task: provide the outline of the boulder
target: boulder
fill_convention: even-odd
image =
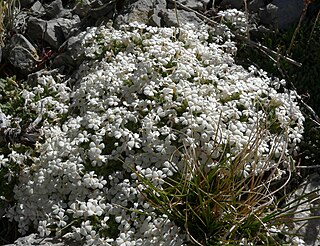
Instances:
[[[119,26],[123,24],[127,24],[131,22],[135,22],[135,21],[147,24],[155,25],[159,26],[160,22],[161,22],[159,18],[159,12],[164,9],[165,9],[166,4],[166,0],[157,0],[153,2],[149,0],[139,0],[125,7],[121,14],[117,17],[115,22],[115,26]]]
[[[38,43],[44,41],[48,43],[53,49],[58,49],[63,42],[65,42],[68,37],[72,35],[76,30],[80,21],[79,17],[75,16],[73,19],[69,18],[62,18],[54,19],[46,21],[35,17],[30,17],[27,30],[28,35],[33,42]]]
[[[278,10],[279,8],[273,4],[269,3],[265,8],[260,8],[259,11],[259,16],[261,24],[266,25],[278,26]]]
[[[15,67],[20,69],[22,73],[29,73],[35,68],[36,64],[39,60],[39,58],[37,54],[37,50],[35,48],[24,36],[20,34],[16,34],[10,39],[7,51],[7,58],[11,64]]]
[[[81,49],[81,43],[83,39],[84,33],[80,33],[80,34],[69,38],[64,44],[60,47],[63,51],[54,58],[52,64],[52,68],[62,68],[66,72],[70,71],[74,68],[81,64],[84,58],[84,54],[82,50]]]
[[[34,14],[38,16],[42,16],[46,14],[44,13],[46,13],[44,8],[40,1],[36,1],[32,6],[30,9]]]
[[[189,23],[192,23],[196,25],[202,23],[202,21],[194,12],[190,12],[183,10],[179,10],[178,15],[177,17],[176,12],[174,9],[168,9],[162,11],[161,14],[163,26],[165,26],[169,27],[174,26],[178,27],[180,23],[180,25],[181,25]]]
[[[302,13],[304,6],[304,1],[300,0],[272,0],[272,4],[278,8],[277,15],[277,23],[276,23],[279,29],[287,29],[289,28],[298,21]]]
[[[72,16],[71,11],[64,8],[61,0],[55,0],[49,4],[45,4],[44,7],[46,13],[46,17],[49,19],[64,17],[70,17]]]

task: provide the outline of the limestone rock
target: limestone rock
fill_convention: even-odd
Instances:
[[[206,10],[208,3],[209,5],[210,0],[178,0],[176,1],[183,5],[192,9],[200,11],[204,11]]]
[[[167,27],[174,26],[178,27],[177,26],[189,23],[192,23],[196,25],[202,23],[201,19],[197,17],[195,13],[182,10],[179,10],[178,15],[177,17],[176,12],[176,11],[172,9],[167,9],[169,10],[162,11],[162,17],[164,26],[169,26]]]
[[[81,20],[75,16],[73,19],[62,18],[54,19],[47,21],[34,17],[30,17],[28,24],[27,32],[29,37],[31,38],[33,42],[38,43],[44,41],[48,43],[53,49],[58,49],[62,43],[66,41],[66,40],[72,33],[77,27]]]
[[[320,231],[320,212],[319,208],[320,204],[319,198],[315,197],[319,197],[320,191],[320,175],[315,173],[309,177],[305,184],[301,185],[294,193],[294,194],[290,200],[291,202],[298,197],[302,195],[305,195],[304,199],[300,201],[299,200],[294,202],[297,206],[293,213],[293,217],[297,219],[303,219],[300,221],[296,221],[294,224],[294,230],[305,243],[304,245],[312,246],[316,245],[320,245],[320,237],[319,239]],[[315,219],[306,220],[311,217]]]
[[[47,18],[51,19],[55,18],[66,17],[71,17],[71,13],[70,10],[68,10],[64,9],[63,5],[61,0],[56,0],[48,4],[44,5],[44,6],[46,13]]]
[[[46,13],[44,8],[40,1],[36,1],[32,6],[30,9],[30,10],[38,16],[42,16]]]
[[[128,24],[128,23],[136,21],[141,23],[150,24],[150,22],[157,25],[161,22],[156,17],[159,11],[159,8],[164,9],[166,4],[165,0],[157,0],[153,2],[149,0],[139,0],[126,7],[125,8],[122,14],[117,17],[115,23],[116,26],[120,26],[122,24]],[[153,16],[153,20],[151,20],[152,18],[151,17]]]
[[[10,40],[10,44],[7,51],[8,55],[8,59],[11,64],[15,67],[20,69],[23,73],[27,73],[32,71],[35,67],[36,63],[40,60],[37,54],[37,50],[35,48],[24,36],[20,34],[15,34]]]
[[[65,51],[55,57],[52,64],[52,68],[63,68],[63,70],[68,71],[72,70],[72,68],[76,67],[80,64],[81,64],[84,58],[83,53],[81,49],[81,44],[83,37],[83,33],[80,33],[79,35],[71,37],[62,45],[61,49]]]

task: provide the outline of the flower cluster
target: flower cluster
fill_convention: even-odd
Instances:
[[[224,22],[233,29],[233,28],[237,30],[235,31],[243,34],[245,34],[249,31],[248,29],[250,26],[250,24],[248,20],[248,15],[247,15],[242,11],[235,9],[226,9],[228,10],[220,11],[217,14],[222,20]]]
[[[205,163],[211,168],[224,154],[233,157],[249,146],[253,138],[258,135],[261,142],[257,156],[247,165],[246,172],[260,172],[277,165],[279,158],[296,152],[303,130],[303,117],[292,92],[279,93],[271,86],[274,82],[264,73],[252,67],[248,70],[235,64],[232,55],[236,48],[228,38],[213,43],[214,29],[209,31],[205,25],[197,29],[191,26],[180,28],[156,28],[134,23],[117,30],[104,26],[88,29],[83,41],[83,46],[87,58],[78,70],[73,88],[69,88],[67,83],[49,76],[42,78],[34,90],[23,94],[27,104],[40,109],[46,118],[42,128],[44,141],[34,149],[39,154],[31,167],[27,167],[14,191],[17,204],[8,211],[8,216],[18,221],[22,233],[32,225],[38,226],[39,233],[44,236],[55,233],[67,235],[93,245],[182,245],[186,237],[170,219],[163,215],[156,214],[141,192],[145,188],[137,181],[137,175],[142,175],[156,186],[161,187],[165,178],[173,175],[176,170],[183,167],[182,146],[193,149],[200,163]],[[56,92],[51,95],[35,100],[44,92],[46,87]],[[1,165],[6,165],[7,160],[4,155],[1,159]],[[59,116],[61,121],[53,121]]]

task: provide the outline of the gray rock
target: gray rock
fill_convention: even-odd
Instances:
[[[277,26],[278,24],[278,7],[270,3],[264,8],[260,8],[259,12],[259,16],[260,18],[261,24],[266,25],[272,25]]]
[[[243,6],[243,0],[222,0],[222,3],[221,1],[220,6],[229,6],[227,7],[232,8],[241,9]]]
[[[82,18],[88,15],[89,12],[91,7],[90,5],[90,1],[88,0],[82,0],[80,3],[80,1],[76,3],[76,4],[72,11],[73,13],[81,17]]]
[[[40,3],[42,2],[37,1],[32,5],[33,6],[29,9],[38,16],[42,16],[46,13],[44,8],[42,4]]]
[[[30,6],[35,2],[37,1],[35,0],[20,0],[19,2],[21,7],[24,8]]]
[[[62,68],[67,71],[72,70],[72,68],[76,67],[81,64],[84,58],[84,53],[82,49],[81,48],[81,43],[83,39],[84,35],[84,33],[80,33],[79,35],[71,37],[62,45],[61,49],[65,50],[62,53],[55,57],[52,63],[52,68]]]
[[[279,29],[286,29],[288,28],[298,21],[302,13],[304,6],[304,1],[300,0],[273,0],[272,4],[278,7],[277,18],[278,16],[277,24]]]
[[[53,19],[46,22],[46,24],[44,32],[44,40],[50,44],[50,46],[54,48],[54,49],[58,49],[60,46],[65,40],[65,38],[59,22],[57,19]],[[66,19],[67,22],[70,20]]]
[[[55,18],[66,17],[71,17],[71,11],[66,9],[65,10],[63,6],[61,0],[56,0],[48,4],[44,5],[44,6],[46,13],[47,18],[51,19]]]
[[[98,19],[102,17],[108,16],[111,18],[114,13],[115,6],[113,2],[103,3],[97,4],[97,0],[95,3],[95,4],[90,6],[90,9],[88,14],[93,17],[93,18]]]
[[[7,117],[2,111],[0,108],[0,129],[2,128],[6,128],[8,126],[8,122]],[[1,209],[0,216],[1,217],[2,217],[4,213],[3,212]]]
[[[116,18],[115,23],[115,27],[117,27],[121,25],[122,24],[126,24],[137,21],[137,22],[142,23],[149,24],[152,15],[154,15],[157,11],[155,12],[156,5],[157,6],[165,6],[165,0],[158,0],[153,2],[149,0],[138,0],[130,5],[126,6],[122,13]],[[156,23],[160,21],[155,18],[154,17],[156,16],[153,16],[153,20],[152,21]]]
[[[253,0],[249,2],[248,5],[248,9],[251,13],[258,12],[260,8],[266,7],[265,6],[265,1],[263,0]]]
[[[306,246],[311,246],[320,245],[320,201],[319,197],[320,193],[320,178],[319,174],[314,174],[309,177],[307,182],[300,186],[294,193],[294,194],[288,202],[292,202],[292,205],[296,205],[296,207],[292,212],[292,216],[296,219],[301,219],[303,220],[294,222],[294,232],[298,234],[300,238],[304,240]],[[304,195],[304,200],[298,200],[297,197],[301,197],[299,196]],[[313,216],[313,219],[307,219]]]
[[[8,47],[8,59],[11,64],[15,67],[20,69],[23,73],[27,73],[33,70],[34,69],[36,64],[39,60],[39,58],[37,54],[37,50],[35,48],[24,36],[20,34],[16,34],[10,39],[10,43]]]
[[[205,11],[207,6],[210,1],[211,0],[177,0],[177,2],[178,2],[185,6],[195,10],[201,11]]]
[[[163,0],[156,0],[155,3],[154,8],[150,11],[151,15],[149,19],[149,24],[153,26],[161,27],[161,11],[164,9],[166,9],[166,2]]]
[[[27,32],[29,37],[36,43],[43,40],[47,42],[52,48],[57,49],[64,43],[67,38],[73,34],[76,30],[80,21],[79,17],[76,16],[72,19],[61,18],[49,20],[50,21],[45,21],[41,19],[33,17],[30,17],[28,24]]]
[[[64,41],[75,34],[76,32],[77,34],[79,30],[80,20],[79,16],[75,15],[71,18],[60,18],[56,20],[58,25],[60,28],[62,32],[64,37]]]
[[[30,39],[35,43],[37,43],[43,39],[46,27],[46,21],[43,20],[35,17],[30,17],[27,24],[27,34]]]
[[[178,27],[180,25],[178,24],[183,25],[188,23],[192,23],[196,25],[203,23],[201,19],[197,17],[195,13],[182,10],[179,10],[178,12],[178,16],[176,15],[176,11],[173,9],[169,9],[162,11],[162,17],[163,25],[169,27],[174,26]]]

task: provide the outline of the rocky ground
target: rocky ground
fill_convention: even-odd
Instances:
[[[2,57],[1,62],[4,67],[1,71],[3,77],[15,74],[34,80],[40,73],[47,73],[58,72],[64,74],[69,74],[76,69],[81,60],[81,54],[77,54],[77,45],[81,39],[79,33],[88,27],[105,24],[109,21],[113,21],[115,26],[135,21],[139,21],[154,26],[178,26],[174,8],[174,0],[161,0],[149,1],[145,0],[131,1],[104,0],[100,1],[65,1],[59,0],[42,2],[30,0],[22,0],[20,11],[15,18],[15,25],[6,39],[5,46],[1,49]],[[271,1],[257,0],[248,1],[246,8],[256,21],[258,30],[263,25],[271,25],[284,29],[289,27],[299,19],[304,7],[303,1],[296,0],[292,1],[278,0]],[[215,1],[205,0],[198,1],[194,0],[177,1],[177,6],[179,10],[180,22],[202,22],[200,15],[190,10],[207,15],[211,15],[220,8],[243,8],[242,1],[228,0],[218,1],[213,5]]]
[[[4,45],[0,51],[1,64],[0,77],[6,77],[15,75],[19,78],[24,78],[33,84],[41,74],[61,74],[72,77],[77,68],[82,61],[83,56],[78,50],[82,37],[81,32],[92,26],[104,25],[111,21],[115,27],[125,23],[136,21],[159,27],[170,26],[177,26],[187,22],[198,23],[205,21],[203,16],[213,18],[219,9],[228,8],[246,9],[256,24],[254,28],[256,32],[271,27],[277,27],[284,30],[297,22],[304,8],[304,3],[300,0],[248,0],[246,6],[243,6],[243,1],[237,0],[177,0],[176,6],[178,9],[179,23],[176,17],[174,0],[129,0],[119,1],[115,0],[75,1],[68,1],[60,0],[48,1],[20,0],[21,7],[15,19],[15,24],[6,37]],[[74,245],[70,242],[64,242],[50,238],[45,239],[39,238],[35,233],[26,237],[17,239],[13,245]],[[310,9],[320,8],[315,3]],[[317,232],[317,227],[313,225],[313,230]],[[310,245],[316,243],[311,240]]]

